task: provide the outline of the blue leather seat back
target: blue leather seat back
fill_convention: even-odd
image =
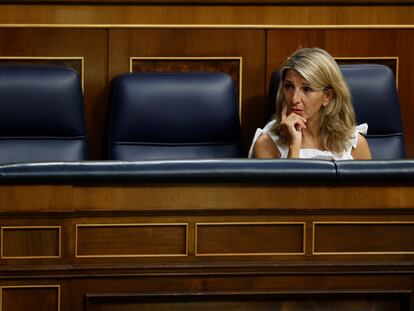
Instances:
[[[119,160],[176,159],[219,158],[241,157],[241,137],[237,103],[234,84],[232,80],[228,75],[220,73],[133,73],[119,76],[115,79],[112,94],[112,106],[110,116],[109,141],[109,158]]]
[[[351,91],[357,120],[357,124],[364,123],[368,123],[368,134],[366,135],[371,151],[373,159],[399,159],[404,158],[404,149],[403,128],[401,118],[399,99],[393,72],[387,67],[383,65],[371,64],[353,64],[349,65],[340,65],[340,69]],[[275,113],[275,101],[278,88],[280,81],[280,75],[278,71],[274,71],[271,78],[268,99],[269,99],[268,112],[269,119]]]
[[[0,65],[0,162],[55,161],[72,161],[85,160],[87,156],[86,130],[84,120],[82,87],[79,77],[73,70],[61,67],[22,65]]]
[[[359,64],[341,65],[340,68],[351,91],[357,120],[357,123],[367,123],[369,127],[366,137],[370,146],[373,159],[395,159],[404,158],[404,151],[403,128],[401,118],[399,99],[394,75],[390,68],[383,65]]]

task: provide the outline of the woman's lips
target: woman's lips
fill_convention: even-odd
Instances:
[[[290,113],[294,113],[298,115],[303,116],[304,112],[303,110],[299,109],[290,109],[290,111],[289,109]]]

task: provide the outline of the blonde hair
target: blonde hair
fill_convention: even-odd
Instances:
[[[320,114],[320,142],[323,148],[332,152],[339,154],[343,153],[348,146],[349,140],[354,132],[355,124],[355,116],[350,91],[336,62],[330,54],[319,48],[303,48],[298,50],[290,57],[286,61],[281,71],[281,82],[277,93],[276,102],[276,125],[273,130],[279,138],[276,144],[283,145],[288,145],[288,138],[280,128],[280,124],[282,111],[285,105],[285,100],[283,92],[283,83],[287,70],[294,70],[304,78],[310,85],[314,89],[326,91],[333,90],[332,98],[329,104],[321,107]]]

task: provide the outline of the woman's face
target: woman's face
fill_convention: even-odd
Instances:
[[[294,113],[303,117],[307,120],[318,120],[320,117],[320,110],[323,105],[327,105],[330,101],[329,93],[322,90],[318,90],[311,87],[309,83],[298,73],[292,69],[288,69],[283,84],[283,92],[287,108],[286,115]]]

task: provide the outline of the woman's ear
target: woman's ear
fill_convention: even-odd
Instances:
[[[334,97],[334,93],[332,89],[330,87],[326,92],[325,90],[324,98],[322,104],[322,105],[326,107],[332,100]]]

